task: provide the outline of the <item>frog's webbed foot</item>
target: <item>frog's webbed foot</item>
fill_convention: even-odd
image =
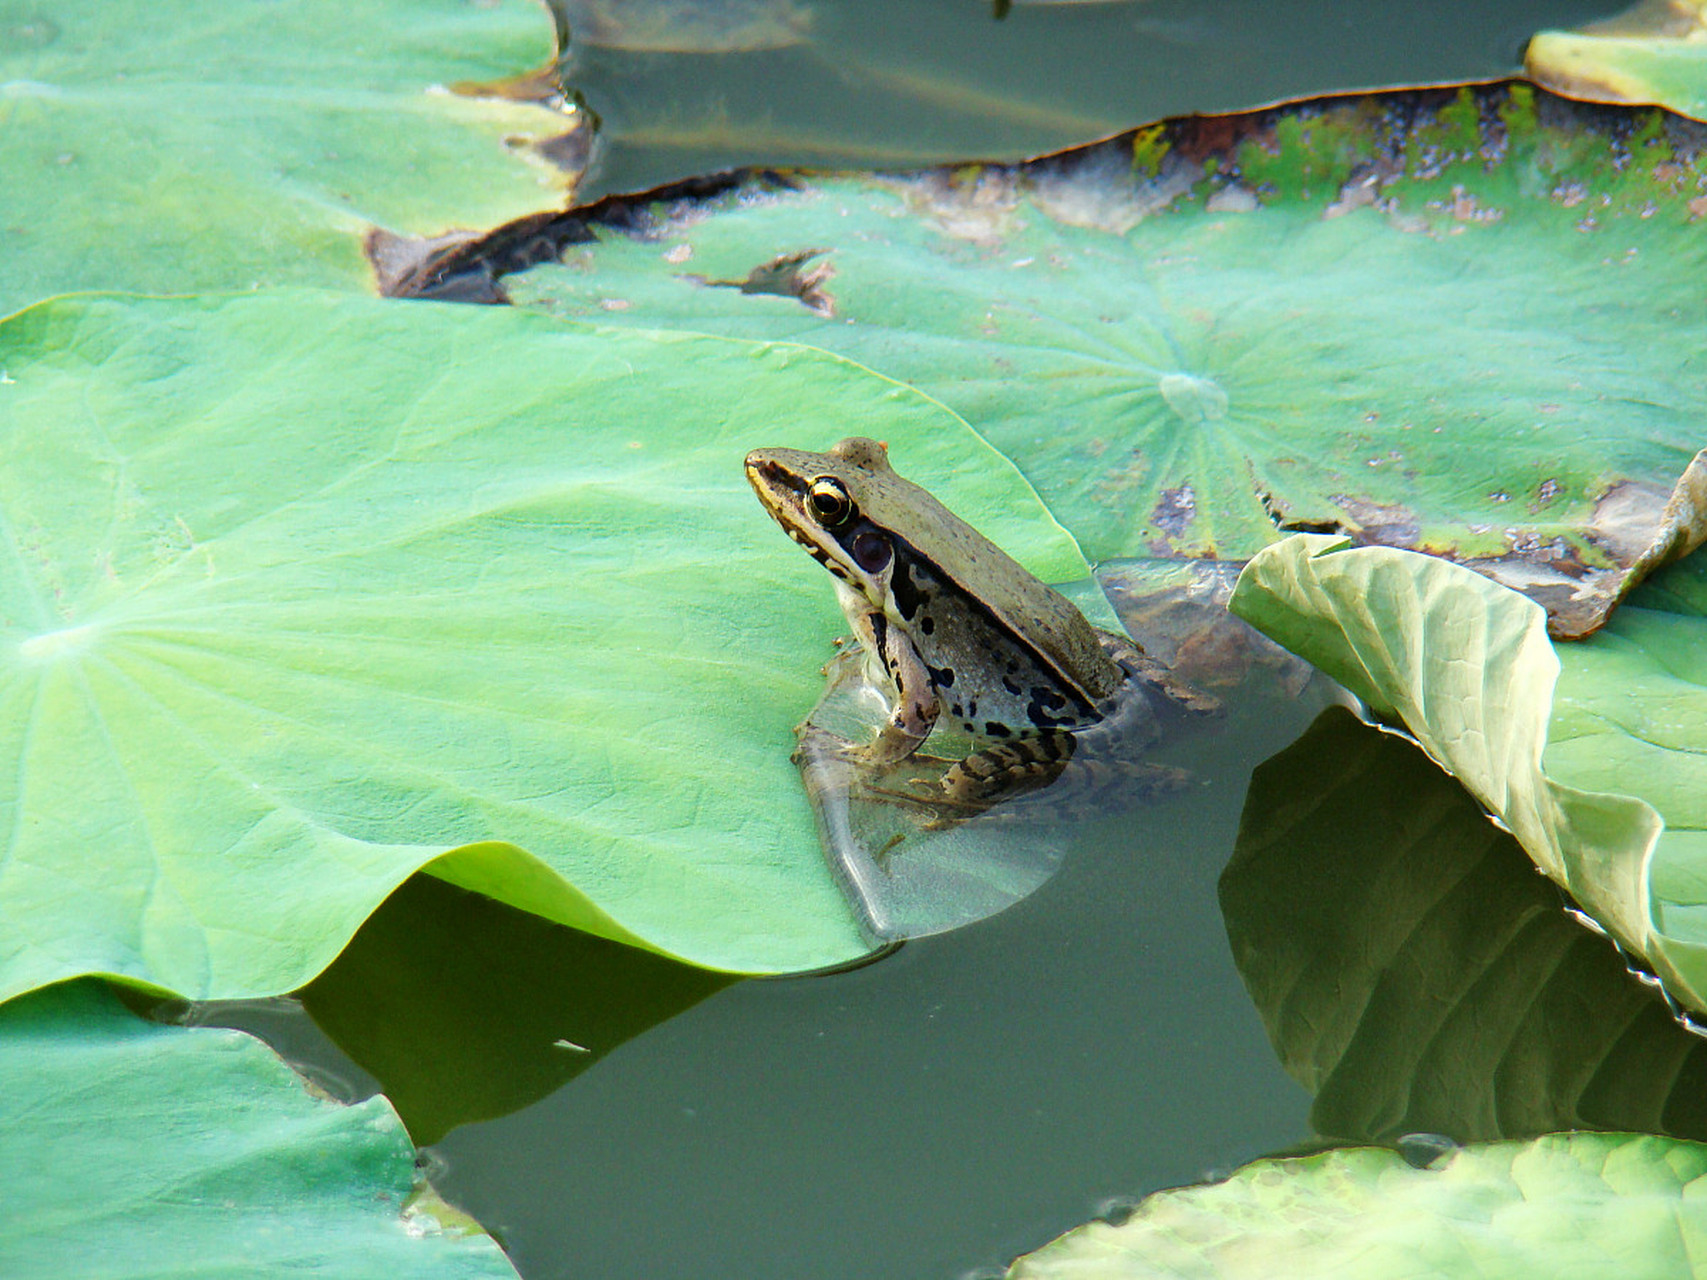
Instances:
[[[1149,654],[1131,638],[1099,630],[1098,635],[1108,653],[1126,673],[1129,679],[1150,689],[1180,710],[1194,716],[1218,716],[1225,712],[1220,699],[1202,691],[1180,679],[1164,664]]]
[[[1030,753],[1017,743],[975,754],[950,769],[941,782],[941,795],[932,799],[936,812],[925,828],[939,830],[979,815],[1024,817],[1028,820],[1061,822],[1123,812],[1189,790],[1193,776],[1185,769],[1167,765],[1089,757],[1070,759],[1072,736],[1063,734],[1067,754],[1050,756],[1048,745]],[[1023,807],[1006,810],[1000,806],[1023,799]]]
[[[1133,665],[1130,675],[1158,692],[1175,706],[1192,716],[1219,716],[1224,714],[1224,705],[1220,699],[1182,681],[1158,661],[1142,654],[1140,660]]]

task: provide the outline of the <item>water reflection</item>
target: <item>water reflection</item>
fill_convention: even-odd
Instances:
[[[1221,720],[1221,703],[1194,689],[1140,677],[1142,668],[1130,665],[1125,692],[1110,700],[1109,720],[1073,733],[1067,754],[1026,752],[1024,740],[981,745],[950,728],[939,728],[915,754],[889,767],[872,767],[859,752],[888,718],[888,699],[868,680],[863,651],[854,645],[826,666],[827,691],[798,731],[796,758],[830,868],[872,945],[945,932],[991,916],[1032,893],[1054,875],[1070,852],[1093,830],[1101,835],[1110,819],[1179,796],[1197,785],[1189,770],[1137,758],[1157,746],[1175,745],[1195,728]]]
[[[1410,742],[1363,725],[1344,709],[1330,708],[1295,745],[1258,767],[1247,796],[1234,855],[1221,880],[1220,898],[1236,963],[1288,1072],[1315,1094],[1312,1123],[1323,1136],[1350,1141],[1390,1141],[1417,1130],[1444,1134],[1460,1142],[1529,1136],[1573,1128],[1650,1132],[1707,1140],[1707,1042],[1677,1025],[1661,998],[1633,978],[1611,945],[1569,918],[1557,888],[1541,877],[1513,839],[1487,821],[1474,801]]]
[[[432,1144],[458,1125],[511,1113],[549,1094],[630,1038],[681,1012],[735,980],[549,922],[420,874],[406,882],[374,913],[331,967],[298,994],[307,1013],[352,1060],[377,1078],[418,1144]]]

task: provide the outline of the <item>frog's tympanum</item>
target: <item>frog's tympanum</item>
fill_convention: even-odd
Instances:
[[[935,809],[941,822],[966,818],[1055,781],[1073,760],[1077,772],[1148,792],[1178,789],[1185,779],[1181,771],[1136,763],[1135,757],[1158,739],[1167,715],[1218,711],[1218,702],[1178,682],[1128,638],[1095,629],[1067,599],[1035,577],[924,490],[895,473],[882,444],[852,437],[821,453],[782,449],[757,449],[745,458],[746,474],[769,514],[833,575],[840,604],[864,651],[867,679],[886,696],[891,711],[873,740],[849,749],[875,780],[910,758],[936,727],[955,728],[972,740],[972,752],[939,775],[930,795],[905,797]]]

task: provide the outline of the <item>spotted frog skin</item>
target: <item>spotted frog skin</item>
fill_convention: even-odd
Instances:
[[[972,738],[974,751],[942,775],[934,802],[949,815],[967,816],[1056,780],[1084,740],[1114,743],[1116,756],[1130,756],[1155,742],[1168,711],[1201,714],[1219,710],[1218,702],[1178,682],[1128,638],[1095,629],[1067,599],[1036,578],[919,486],[895,473],[882,444],[856,436],[823,453],[784,449],[757,449],[745,458],[746,474],[766,511],[834,577],[838,600],[864,651],[868,679],[888,697],[890,713],[873,741],[858,748],[862,762],[879,771],[910,758],[942,720]],[[1149,779],[1152,788],[1178,789],[1180,771],[1132,764],[1126,776]]]

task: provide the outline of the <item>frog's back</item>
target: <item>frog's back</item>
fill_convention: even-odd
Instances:
[[[984,605],[1007,632],[1027,637],[1042,657],[1094,700],[1109,696],[1123,679],[1119,668],[1107,655],[1094,628],[1070,601],[1026,570],[981,533],[954,514],[926,490],[891,472],[893,493],[887,486],[871,495],[869,517],[908,541],[911,555],[934,564],[940,576],[953,583],[963,595]],[[908,537],[907,526],[916,522],[931,530],[929,553]]]

